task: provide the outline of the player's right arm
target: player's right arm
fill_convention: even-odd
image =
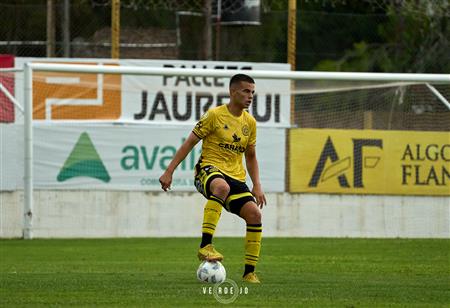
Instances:
[[[178,150],[167,168],[163,175],[158,179],[161,184],[161,188],[165,191],[169,189],[172,182],[173,173],[177,166],[181,163],[194,147],[201,139],[192,132]]]

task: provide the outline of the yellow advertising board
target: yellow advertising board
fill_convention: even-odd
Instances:
[[[450,195],[450,132],[385,131],[377,130],[343,130],[321,129],[292,129],[289,136],[290,148],[290,167],[289,184],[290,192],[366,194],[426,195]]]

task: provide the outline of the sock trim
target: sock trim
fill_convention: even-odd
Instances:
[[[218,197],[215,196],[211,194],[208,199],[209,200],[218,202],[221,206],[225,206],[223,205],[225,204],[223,200]]]

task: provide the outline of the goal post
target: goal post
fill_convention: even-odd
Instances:
[[[258,80],[284,80],[298,84],[314,82],[314,89],[304,90],[301,85],[283,94],[290,96],[299,97],[299,99],[289,100],[287,104],[295,104],[294,108],[287,107],[295,112],[299,112],[299,107],[304,101],[313,104],[320,104],[327,100],[327,93],[345,92],[347,96],[349,92],[371,89],[397,87],[404,87],[410,85],[424,85],[449,112],[450,104],[448,99],[450,80],[450,74],[363,73],[349,72],[328,72],[257,70],[205,69],[156,67],[106,65],[65,64],[47,63],[26,63],[24,70],[24,175],[24,217],[23,238],[28,239],[33,239],[33,219],[34,209],[33,202],[34,180],[33,168],[34,164],[33,141],[33,77],[36,72],[80,73],[101,75],[106,74],[110,75],[159,76],[208,77],[221,77],[228,78],[237,73],[245,73]],[[336,88],[327,82],[345,82],[345,86],[341,85]],[[376,82],[378,87],[364,85],[356,86],[355,84]],[[290,123],[283,128],[296,127],[297,123]],[[358,100],[364,100],[365,95],[358,93]],[[441,92],[440,85],[445,88],[445,96]],[[372,122],[370,114],[364,116]],[[319,110],[322,106],[316,106]]]
[[[304,80],[318,80],[379,81],[392,82],[396,81],[413,82],[421,82],[426,83],[431,82],[446,83],[450,82],[450,74],[432,74],[410,73],[372,73],[350,72],[288,71],[250,70],[210,69],[176,68],[166,67],[162,68],[156,67],[126,66],[97,66],[81,64],[69,64],[44,63],[28,63],[27,66],[30,71],[65,72],[97,73],[102,74],[145,75],[168,76],[219,77],[229,77],[237,73],[251,74],[252,77],[262,79]]]

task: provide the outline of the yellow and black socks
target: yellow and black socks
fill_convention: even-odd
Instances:
[[[244,277],[248,273],[254,271],[257,263],[259,259],[260,250],[261,246],[262,230],[262,224],[247,224],[246,232],[245,247],[245,266]]]
[[[223,202],[221,199],[211,195],[204,207],[204,214],[202,228],[202,241],[200,245],[201,248],[207,246],[205,245],[211,244],[214,233],[221,214]]]

